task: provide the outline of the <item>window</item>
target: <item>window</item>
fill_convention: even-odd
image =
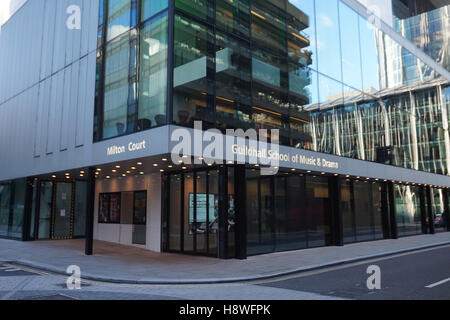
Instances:
[[[248,47],[245,43],[235,40],[221,33],[216,33],[216,117],[219,126],[225,129],[232,128],[240,128],[247,126],[251,119],[250,111],[251,101],[251,75],[250,68],[251,64],[250,51]]]
[[[111,193],[109,194],[100,194],[99,208],[99,212],[98,223],[107,223],[118,224],[120,223],[121,201],[121,193]]]
[[[145,191],[136,191],[138,192],[134,192],[134,203],[133,224],[135,225],[146,225],[147,205],[147,192]]]
[[[147,130],[153,127],[166,124],[167,84],[168,21],[167,14],[168,0],[112,0],[107,3],[106,10],[100,9],[99,37],[102,37],[102,25],[107,24],[106,39],[100,38],[97,56],[97,73],[95,111],[94,140],[99,141],[126,135],[141,131]],[[142,28],[136,27],[140,21],[146,21]],[[141,5],[141,13],[137,16],[137,9]]]
[[[142,0],[141,15],[141,21],[144,21],[149,18],[160,12],[168,7],[168,0]]]
[[[180,9],[188,13],[203,19],[206,19],[207,15],[207,1],[205,0],[175,0],[175,4],[176,8]]]
[[[163,18],[157,17],[144,26],[140,34],[140,73],[139,96],[138,125],[138,130],[144,130],[149,128],[166,124],[167,79],[168,33],[168,27],[167,14]]]
[[[174,99],[173,104],[174,122],[180,125],[193,127],[194,120],[202,120],[212,122],[213,115],[213,111],[210,104],[207,105],[208,86],[207,79],[207,73],[208,67],[212,62],[208,57],[207,48],[208,38],[207,27],[183,17],[176,15],[175,20],[174,67]]]
[[[136,23],[136,8],[133,6],[135,1],[129,0],[109,0],[108,5],[107,30],[107,41],[111,40],[129,30],[132,25],[133,27]]]
[[[235,0],[231,1],[227,0],[216,0],[216,23],[218,27],[221,27],[227,31],[245,36],[248,36],[249,34],[250,25],[249,0]]]
[[[135,120],[134,115],[136,107],[136,41],[131,42],[131,34],[127,34],[109,43],[106,47],[105,79],[104,96],[103,119],[103,138],[105,139],[123,135],[134,131]],[[136,35],[133,31],[133,37],[135,40]]]

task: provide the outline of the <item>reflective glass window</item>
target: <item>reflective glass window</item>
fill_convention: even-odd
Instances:
[[[157,17],[144,26],[140,33],[140,69],[138,123],[138,129],[143,130],[166,124],[167,86],[167,69],[168,47],[168,25],[167,14],[161,17]]]
[[[137,45],[136,36],[135,31],[117,38],[106,46],[105,65],[103,127],[103,139],[124,135],[124,134],[134,132],[136,123],[137,91],[136,75]]]
[[[131,0],[109,0],[108,3],[107,31],[107,41],[108,41],[128,31],[132,26],[136,24],[135,13],[136,15],[136,9],[134,6],[135,1]]]
[[[214,115],[210,104],[207,104],[208,87],[207,76],[208,69],[211,65],[212,59],[208,57],[207,49],[208,43],[208,33],[206,27],[200,24],[183,17],[176,15],[175,18],[174,70],[174,80],[173,115],[175,123],[184,126],[193,126],[194,120],[208,120],[211,122]]]
[[[252,40],[260,45],[275,51],[282,52],[286,52],[287,47],[286,26],[286,10],[284,1],[253,0],[251,9],[252,19],[251,34],[252,32]]]
[[[169,183],[170,187],[169,198],[169,206],[168,229],[168,246],[169,250],[177,251],[181,251],[181,223],[182,203],[181,201],[182,197],[181,193],[182,187],[182,175],[171,175]]]
[[[351,9],[346,5],[339,1],[340,29],[341,37],[342,59],[342,66],[343,80],[344,84],[357,90],[362,90],[362,73],[359,29],[359,17],[356,12]]]
[[[5,237],[8,236],[9,218],[10,214],[11,202],[11,185],[9,184],[0,184],[0,235]]]
[[[207,0],[175,0],[175,4],[176,8],[203,19],[206,19],[207,15]]]
[[[341,53],[341,48],[339,26],[338,1],[334,0],[322,1],[316,1],[316,15],[317,35],[318,67],[318,71],[336,80],[341,81],[342,77],[341,62],[342,64]]]
[[[144,21],[165,9],[168,7],[168,0],[140,0],[142,1],[141,8],[141,20]]]
[[[378,44],[377,35],[379,35],[379,31],[375,27],[362,17],[359,17],[360,45],[361,44],[362,73],[363,81],[363,89],[366,93],[373,94],[380,90],[379,75],[379,66],[381,55],[381,48]]]
[[[250,127],[251,118],[250,114],[251,110],[251,90],[250,51],[248,47],[245,43],[233,39],[217,31],[216,38],[216,120],[219,127],[224,129],[229,128],[241,128]]]
[[[315,0],[289,0],[287,5],[288,43],[289,56],[295,60],[300,59],[303,65],[309,65],[312,69],[317,70],[316,30]]]
[[[248,36],[250,31],[250,17],[249,0],[216,0],[216,25],[230,32],[244,36]]]
[[[184,225],[182,226],[183,230],[184,248],[184,252],[194,252],[194,224],[196,219],[195,204],[194,173],[188,173],[184,175],[184,193],[183,197],[184,211],[184,218],[183,216]]]

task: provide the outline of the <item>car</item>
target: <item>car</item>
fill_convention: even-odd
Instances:
[[[435,220],[435,226],[438,227],[445,227],[445,223],[444,221],[443,214],[437,214]]]

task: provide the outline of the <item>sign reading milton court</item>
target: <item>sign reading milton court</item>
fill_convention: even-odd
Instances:
[[[140,142],[131,142],[127,145],[127,149],[124,145],[119,146],[115,145],[107,148],[107,156],[119,155],[124,153],[128,150],[130,152],[134,152],[146,149],[147,147],[147,142],[148,141],[144,140]]]

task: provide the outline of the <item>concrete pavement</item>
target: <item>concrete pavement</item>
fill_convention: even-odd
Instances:
[[[212,258],[162,253],[153,253],[141,249],[96,241],[94,245],[94,256],[84,256],[84,240],[22,242],[0,239],[0,261],[13,263],[64,275],[68,266],[75,265],[81,267],[82,279],[118,283],[143,284],[207,284],[259,280],[353,262],[443,245],[450,244],[450,233],[442,233],[435,235],[423,235],[395,240],[386,240],[353,244],[342,247],[330,247],[318,248],[250,257],[246,260],[221,260]]]

